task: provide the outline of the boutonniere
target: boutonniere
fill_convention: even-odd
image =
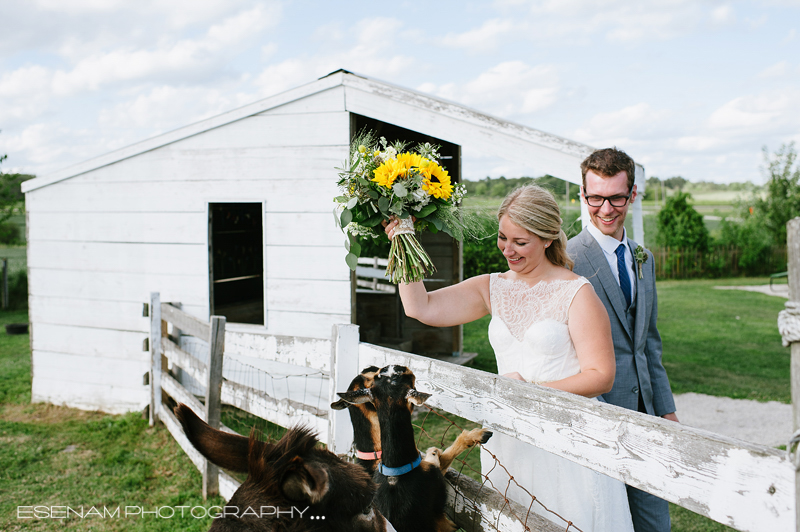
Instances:
[[[639,279],[643,279],[643,274],[642,265],[647,261],[648,257],[645,249],[640,245],[634,250],[634,258],[638,265],[638,271]]]

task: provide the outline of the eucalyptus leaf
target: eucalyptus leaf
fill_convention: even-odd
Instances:
[[[430,203],[429,204],[423,207],[416,215],[417,218],[422,218],[426,217],[435,211],[436,211],[437,207],[434,203]]]
[[[408,195],[408,191],[402,183],[395,183],[392,188],[394,193],[397,197],[405,197]]]
[[[343,203],[347,201],[349,199],[345,196],[338,196],[334,198],[334,200],[340,203]]]
[[[349,250],[350,252],[358,257],[360,257],[361,253],[361,247],[359,243],[356,241],[354,239],[350,245],[350,249]]]
[[[389,198],[385,197],[381,197],[378,201],[378,205],[379,209],[383,212],[387,212],[390,206],[390,202]]]
[[[346,207],[348,209],[352,209],[357,205],[358,201],[358,199],[354,197],[355,198],[352,198],[347,202]]]
[[[439,218],[435,217],[430,220],[436,228],[438,230],[442,230],[443,226],[442,222]]]
[[[378,225],[384,219],[383,215],[379,213],[379,214],[376,215],[371,217],[360,224],[366,227],[374,227]]]
[[[369,197],[373,199],[377,199],[379,197],[379,193],[377,191],[373,190],[368,190],[367,193]]]
[[[345,227],[351,222],[353,218],[353,214],[351,210],[347,209],[344,209],[341,215],[341,227]]]
[[[355,272],[357,266],[358,258],[355,254],[351,253],[348,253],[345,258],[345,261],[350,269]]]
[[[349,253],[351,249],[351,239],[348,235],[348,237],[345,241],[345,248]]]

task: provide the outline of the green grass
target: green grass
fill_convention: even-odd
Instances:
[[[737,290],[715,290],[714,286],[754,284],[769,284],[769,278],[686,281],[664,281],[658,283],[659,309],[659,325],[664,347],[663,361],[675,393],[695,392],[742,399],[769,400],[791,403],[790,379],[790,350],[782,346],[777,327],[777,315],[784,307],[785,300],[778,297]]]
[[[152,429],[139,413],[116,416],[44,404],[30,404],[31,361],[28,335],[8,335],[0,328],[0,481],[0,530],[87,530],[106,531],[129,530],[172,530],[205,531],[210,527],[212,519],[135,517],[103,518],[96,517],[57,519],[17,519],[19,506],[68,506],[86,511],[93,506],[113,512],[118,506],[123,516],[126,506],[139,506],[149,511],[161,506],[210,506],[224,502],[218,497],[203,502],[200,493],[201,475],[165,429]],[[25,312],[0,312],[0,324],[28,321]]]

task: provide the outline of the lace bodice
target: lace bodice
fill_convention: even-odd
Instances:
[[[499,375],[516,371],[529,381],[553,381],[579,373],[580,368],[575,350],[568,330],[568,312],[573,299],[579,289],[589,282],[585,279],[542,281],[531,287],[523,281],[504,279],[498,274],[492,274],[490,280],[490,294],[492,313],[488,336],[496,355]]]

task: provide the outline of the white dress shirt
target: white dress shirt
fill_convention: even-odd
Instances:
[[[615,280],[619,284],[618,260],[615,252],[620,244],[624,244],[625,260],[627,270],[631,286],[631,302],[634,298],[636,279],[634,269],[632,252],[627,244],[627,234],[623,226],[623,240],[621,242],[613,237],[604,234],[596,227],[592,223],[587,226],[590,233],[600,246],[603,251]]]

